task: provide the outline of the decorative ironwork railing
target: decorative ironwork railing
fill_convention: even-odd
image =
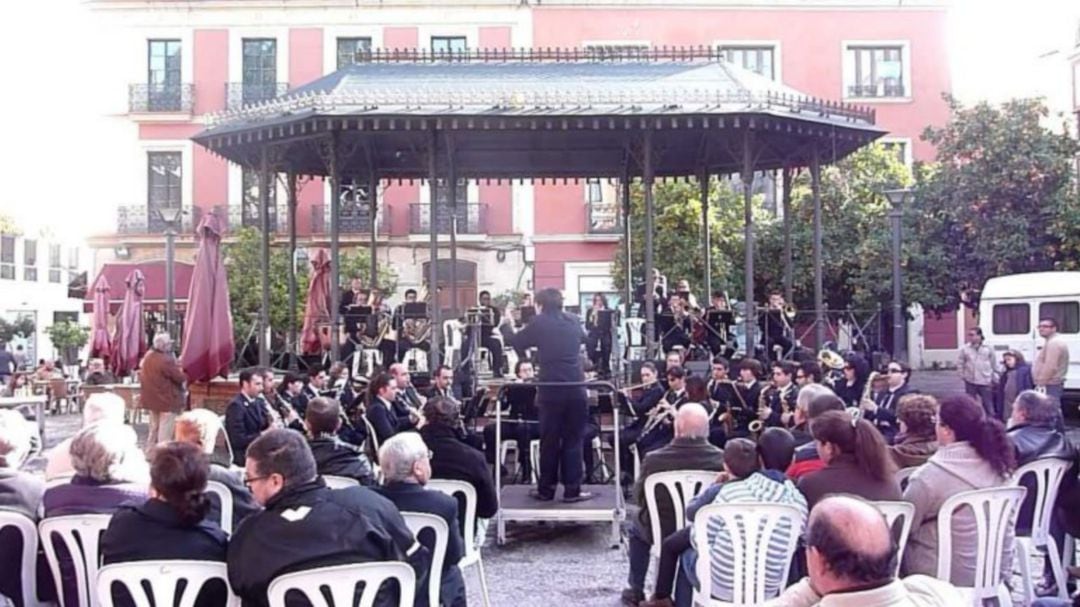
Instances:
[[[457,234],[484,234],[487,230],[487,204],[479,203],[459,203],[452,213],[449,206],[441,204],[436,207],[435,226],[438,233],[443,234],[449,234],[451,230],[451,219],[457,217]],[[431,205],[427,203],[412,203],[410,207],[410,234],[419,234],[430,233],[431,217]]]
[[[249,105],[265,103],[285,94],[288,89],[288,84],[283,82],[265,83],[243,83],[231,82],[226,84],[226,98],[228,110],[235,110]]]
[[[166,230],[166,223],[155,208],[143,203],[143,205],[119,206],[117,210],[117,234],[136,235],[164,234]],[[178,233],[191,233],[197,225],[202,216],[202,211],[199,207],[185,208],[185,212],[181,216],[180,225],[177,230]]]

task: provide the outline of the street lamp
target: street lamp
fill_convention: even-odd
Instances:
[[[892,273],[893,291],[893,347],[892,356],[894,360],[906,360],[906,355],[904,345],[904,328],[902,304],[901,247],[903,209],[905,204],[910,202],[913,196],[912,190],[905,188],[883,190],[883,195],[888,199],[892,208],[889,213],[892,229],[892,243],[893,269]]]
[[[165,225],[166,247],[166,301],[165,318],[166,330],[170,337],[170,342],[175,342],[176,337],[174,332],[174,241],[180,224],[183,211],[182,206],[174,207],[161,207],[157,211]]]

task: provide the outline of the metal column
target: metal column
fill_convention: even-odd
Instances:
[[[743,133],[743,164],[741,174],[744,198],[744,227],[745,257],[744,280],[745,323],[746,355],[752,359],[754,355],[756,343],[754,336],[757,317],[754,290],[754,245],[752,203],[753,167],[752,133],[748,130]]]
[[[441,320],[440,305],[438,294],[438,237],[436,215],[437,203],[437,183],[438,179],[437,164],[438,136],[435,123],[431,122],[429,126],[430,132],[430,146],[428,155],[429,165],[429,178],[431,197],[431,202],[429,213],[430,248],[429,275],[429,293],[434,294],[431,298],[431,307],[429,311],[432,321],[431,344],[429,356],[429,369],[434,375],[440,364],[440,343],[443,329]]]
[[[813,248],[814,282],[815,334],[816,347],[820,350],[825,340],[825,324],[823,286],[821,206],[820,189],[820,151],[814,146],[810,165],[813,205]]]
[[[893,301],[892,307],[893,337],[893,358],[899,361],[906,361],[906,354],[904,346],[904,316],[902,300],[902,275],[901,271],[903,198],[901,197],[899,201],[895,203],[889,214],[892,225],[892,263]]]
[[[261,151],[259,177],[260,221],[261,240],[260,244],[261,300],[258,321],[258,355],[259,365],[264,367],[269,366],[270,361],[268,332],[269,326],[270,288],[269,284],[270,228],[269,214],[270,180],[268,161],[268,149],[264,146]]]
[[[709,175],[707,171],[703,169],[698,175],[702,207],[702,244],[704,251],[704,298],[698,301],[710,302],[712,294],[712,279],[711,264],[712,260],[711,251],[711,236],[709,224],[710,211],[709,192]]]
[[[632,235],[631,225],[630,176],[629,166],[624,172],[620,186],[621,190],[625,255],[625,306],[624,319],[630,318],[633,304]]]
[[[447,188],[447,199],[450,212],[450,279],[451,303],[450,307],[454,318],[459,318],[458,303],[457,260],[457,204],[457,174],[452,155],[452,151],[448,149],[448,160],[447,179],[444,183],[444,187]]]
[[[646,359],[656,358],[655,329],[655,287],[653,247],[654,213],[654,172],[652,148],[652,141],[653,135],[651,129],[644,132],[642,149],[643,159],[643,182],[645,207],[644,228],[644,248],[645,300],[645,329]]]
[[[378,196],[377,190],[378,180],[376,172],[373,166],[370,165],[368,179],[369,196],[370,236],[369,244],[370,252],[370,285],[374,287],[378,286],[377,260],[377,256]]]
[[[340,187],[341,183],[340,168],[338,164],[338,137],[336,132],[332,132],[330,137],[329,162],[330,194],[330,227],[331,263],[330,293],[331,337],[331,356],[333,361],[338,361],[340,357],[340,340],[339,336],[341,331],[340,304],[340,247],[339,236],[340,204]]]
[[[792,265],[793,261],[791,235],[791,191],[794,171],[790,168],[783,168],[782,173],[782,202],[784,247],[783,252],[784,263],[783,282],[784,300],[790,304],[793,300],[793,270]]]
[[[291,170],[287,173],[286,179],[288,203],[289,259],[289,273],[288,280],[289,298],[288,321],[288,343],[286,349],[289,355],[288,367],[290,371],[298,371],[297,357],[299,353],[296,311],[298,302],[296,269],[297,229],[296,221],[297,203],[297,174]]]

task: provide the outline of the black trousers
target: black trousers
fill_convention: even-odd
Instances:
[[[793,346],[793,342],[784,335],[775,335],[769,336],[767,335],[763,341],[766,351],[765,355],[770,360],[774,360],[776,357],[774,350],[776,346],[780,346],[782,349],[780,353],[781,358],[789,353]]]
[[[681,346],[684,348],[688,348],[691,342],[690,337],[683,331],[675,330],[669,332],[661,338],[662,350],[667,353],[674,349],[677,346]]]
[[[558,396],[542,397],[539,406],[540,438],[540,468],[538,492],[545,497],[553,497],[560,480],[564,487],[564,497],[575,497],[579,494],[584,472],[582,447],[588,419],[587,401],[584,391],[559,392]]]
[[[612,340],[610,332],[595,332],[587,334],[586,344],[588,356],[598,374],[604,377],[610,376],[611,371],[610,365],[612,346]]]
[[[519,476],[526,484],[531,475],[530,441],[540,438],[540,431],[538,421],[501,421],[501,440],[515,440],[517,451]],[[484,448],[488,463],[493,464],[504,465],[502,461],[496,462],[499,446],[496,442],[496,424],[492,423],[484,427],[483,432]]]

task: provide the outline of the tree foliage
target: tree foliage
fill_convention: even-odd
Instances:
[[[0,317],[0,342],[10,342],[16,337],[26,338],[32,336],[35,330],[35,324],[33,320],[30,316],[20,316],[14,321],[9,321]]]
[[[13,217],[6,213],[0,212],[0,233],[10,235],[20,235],[22,233]]]

